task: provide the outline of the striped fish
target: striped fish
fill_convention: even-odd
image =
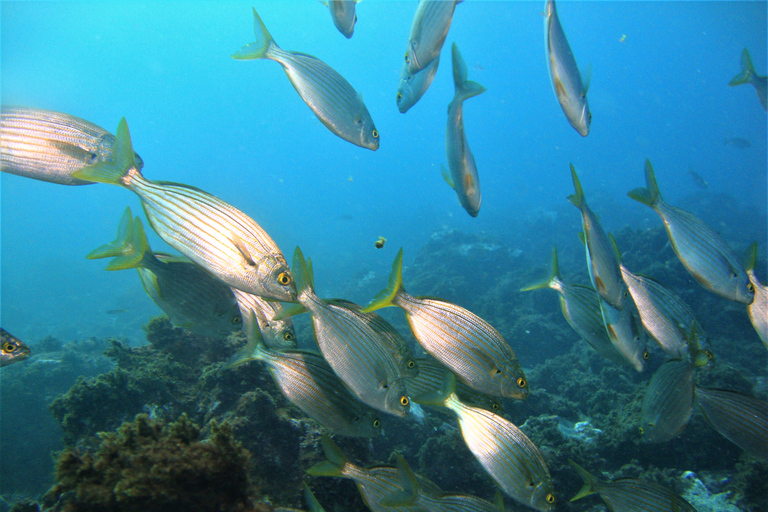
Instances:
[[[440,59],[438,55],[428,66],[416,73],[411,73],[408,68],[408,63],[404,62],[401,70],[396,97],[396,101],[398,108],[401,113],[406,113],[412,106],[416,104],[425,93],[431,84],[436,74]]]
[[[21,361],[28,358],[31,354],[31,351],[25,343],[4,329],[0,327],[0,367],[6,366],[13,363]]]
[[[716,431],[748,453],[764,461],[768,461],[768,402],[730,390],[703,389],[696,387],[696,400],[706,420]]]
[[[478,215],[482,199],[478,174],[474,158],[467,141],[463,121],[463,102],[467,99],[483,93],[486,89],[481,85],[468,79],[468,73],[466,65],[455,42],[452,46],[453,72],[455,88],[455,95],[448,107],[448,116],[446,134],[446,147],[448,166],[450,175],[443,170],[444,179],[455,191],[461,205],[470,216],[474,217]]]
[[[744,47],[741,57],[741,71],[729,82],[728,86],[735,86],[745,84],[752,84],[755,88],[759,99],[764,109],[768,110],[768,76],[761,76],[756,73],[750,56],[748,50]]]
[[[398,362],[389,343],[371,324],[371,320],[357,308],[346,307],[343,301],[325,301],[315,295],[310,262],[305,260],[301,251],[297,246],[293,258],[293,269],[299,291],[297,299],[299,304],[282,308],[272,319],[283,319],[307,310],[311,315],[315,334],[319,348],[331,367],[355,396],[370,406],[384,412],[405,417],[410,409],[410,401],[403,380],[402,367]]]
[[[571,126],[579,132],[585,138],[589,133],[592,117],[586,96],[589,86],[589,80],[583,82],[572,52],[559,20],[554,0],[547,0],[545,10],[545,29],[547,60],[552,85],[557,98],[564,113]]]
[[[260,297],[231,287],[243,319],[245,332],[249,332],[252,328],[248,323],[250,318],[255,318],[258,323],[258,328],[267,347],[275,350],[296,349],[297,345],[294,327],[291,319],[272,320],[273,316],[280,307],[279,303],[267,301]],[[253,311],[255,316],[246,315],[248,311]]]
[[[451,24],[455,6],[462,0],[420,0],[414,18],[409,37],[408,46],[405,56],[405,60],[408,65],[410,73],[415,73],[426,68],[433,60],[439,56]]]
[[[3,105],[0,111],[0,171],[63,185],[87,185],[93,182],[74,178],[72,174],[83,167],[99,162],[112,161],[115,136],[97,125],[77,117],[53,111]],[[141,169],[143,163],[140,157],[135,155],[137,169]]]
[[[689,212],[669,205],[662,199],[651,164],[647,159],[645,165],[646,188],[638,188],[627,193],[630,197],[654,209],[660,216],[663,221],[673,248],[682,263],[693,277],[704,287],[714,293],[731,300],[746,304],[752,303],[755,293],[749,289],[749,278],[726,243],[718,234]]]
[[[324,359],[321,354],[312,351],[295,349],[277,350],[270,349],[264,344],[253,309],[249,309],[245,315],[244,322],[248,329],[247,333],[248,343],[228,361],[226,368],[232,368],[252,360],[259,360],[264,362],[278,387],[289,400],[306,414],[324,427],[338,435],[357,437],[372,437],[381,434],[381,422],[376,411],[361,402],[349,392]]]
[[[662,443],[672,440],[680,434],[689,421],[693,409],[694,397],[694,389],[693,380],[694,366],[689,360],[673,359],[664,363],[654,374],[645,392],[641,410],[642,423],[641,432],[646,443]]]
[[[296,296],[295,284],[284,257],[275,243],[256,222],[239,210],[212,195],[191,186],[167,182],[153,182],[144,178],[136,165],[127,124],[123,117],[118,126],[114,157],[114,162],[104,162],[84,168],[74,173],[76,178],[119,185],[129,189],[140,197],[146,215],[152,227],[164,241],[228,285],[253,294],[282,301],[294,301]]]
[[[591,347],[608,360],[621,364],[631,364],[614,346],[609,337],[603,321],[599,300],[599,295],[591,287],[575,284],[569,284],[564,282],[559,272],[557,252],[555,247],[552,253],[550,268],[550,275],[541,282],[522,288],[521,291],[527,291],[544,288],[550,288],[558,292],[562,313],[569,324]]]
[[[237,60],[269,59],[280,63],[297,92],[326,128],[339,137],[358,146],[376,151],[379,146],[379,134],[369,113],[363,102],[361,94],[357,92],[346,79],[324,62],[311,55],[283,50],[277,45],[254,9],[254,27],[256,41],[245,46],[231,57]]]
[[[573,501],[598,492],[610,510],[620,512],[696,512],[695,508],[669,488],[656,483],[633,479],[620,479],[608,482],[600,481],[584,469],[571,460],[568,460],[585,482],[583,488],[569,501]]]
[[[626,286],[622,279],[621,273],[614,249],[596,216],[588,206],[579,180],[573,165],[570,165],[572,179],[575,189],[575,194],[568,196],[568,200],[581,211],[588,269],[592,285],[601,297],[605,301],[615,309],[623,310],[626,303],[631,300]]]
[[[133,217],[130,208],[126,208],[120,222],[115,240],[92,251],[87,255],[87,259],[113,258],[105,269],[112,270],[137,269],[146,293],[170,319],[174,325],[199,335],[216,339],[222,339],[241,329],[242,317],[231,288],[188,259],[161,253],[152,253],[140,217]]]
[[[348,39],[352,37],[354,32],[354,28],[357,18],[355,11],[356,3],[361,0],[327,0],[323,3],[329,8],[334,24],[339,31]]]
[[[627,301],[623,310],[617,310],[598,296],[604,324],[609,338],[616,349],[638,372],[642,372],[644,368],[644,363],[649,357],[649,353],[646,349],[647,336],[635,305],[631,300]]]
[[[524,399],[528,396],[529,388],[522,368],[512,349],[496,329],[476,315],[454,304],[435,298],[413,297],[406,293],[402,283],[402,247],[394,260],[388,287],[378,294],[362,311],[367,312],[390,306],[397,306],[403,309],[416,339],[427,352],[449,369],[474,390],[496,397]]]
[[[455,392],[455,378],[449,373],[442,389],[433,395],[421,397],[420,405],[444,406],[456,414],[465,443],[486,471],[496,482],[506,494],[522,504],[541,511],[554,510],[555,498],[552,481],[545,462],[539,450],[521,430],[503,417],[481,408],[467,405],[460,401]]]
[[[352,463],[336,444],[323,434],[321,438],[322,447],[328,460],[320,462],[308,469],[307,473],[314,476],[330,476],[350,479],[354,481],[366,505],[373,512],[423,512],[423,508],[416,505],[394,505],[388,506],[381,503],[390,496],[400,491],[400,481],[395,467],[387,466],[375,466],[368,468],[363,468]],[[417,476],[419,485],[428,491],[437,493],[441,492],[440,488],[428,479]]]
[[[757,257],[757,243],[751,244],[747,252],[747,259],[746,271],[750,281],[750,286],[754,294],[754,299],[752,303],[747,306],[749,316],[752,323],[766,348],[768,348],[768,286],[761,284],[754,272],[754,269]]]

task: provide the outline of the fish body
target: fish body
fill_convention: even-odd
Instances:
[[[701,189],[708,189],[708,182],[698,173],[691,168],[688,172],[692,180],[697,187]]]
[[[746,270],[751,285],[754,291],[754,301],[746,307],[751,321],[766,348],[768,348],[768,287],[760,282],[755,274],[754,268],[756,263],[757,253],[757,244],[753,243],[748,250]]]
[[[756,74],[748,49],[744,48],[741,57],[741,72],[734,77],[729,83],[729,86],[735,86],[749,83],[755,87],[759,99],[764,109],[768,110],[768,76],[761,76]]]
[[[254,9],[254,29],[257,41],[245,46],[231,57],[237,60],[269,59],[280,63],[297,92],[326,128],[339,137],[358,146],[376,151],[379,146],[379,134],[360,94],[352,86],[345,78],[327,64],[313,56],[307,54],[282,50],[275,42]]]
[[[653,482],[647,482],[636,479],[619,479],[608,482],[600,481],[573,461],[569,461],[585,482],[583,487],[571,501],[579,499],[588,495],[598,493],[610,510],[620,512],[696,512],[695,508],[669,488]]]
[[[199,335],[220,340],[241,329],[242,318],[231,288],[191,261],[186,258],[151,251],[141,220],[133,217],[130,208],[126,208],[119,225],[116,240],[98,248],[85,256],[89,259],[114,258],[107,266],[107,270],[137,269],[143,286],[147,294],[168,316],[173,324]]]
[[[31,351],[25,343],[4,329],[0,327],[0,367],[6,366],[13,363],[21,361],[28,358],[31,354]]]
[[[416,104],[425,93],[434,79],[439,63],[440,58],[439,55],[423,69],[415,73],[411,73],[408,67],[408,63],[404,62],[401,70],[396,97],[396,101],[398,108],[401,113],[406,113],[412,106]]]
[[[413,297],[405,292],[402,282],[402,247],[394,260],[388,286],[361,311],[366,312],[389,306],[398,306],[404,311],[415,338],[426,351],[455,374],[466,384],[476,391],[495,397],[526,399],[530,390],[521,365],[512,349],[497,330],[478,316],[459,306],[437,298]]]
[[[590,84],[584,84],[572,52],[559,20],[554,0],[547,0],[545,8],[545,29],[547,60],[552,86],[562,109],[571,126],[579,132],[585,138],[589,132],[592,118],[586,95]]]
[[[277,350],[296,349],[297,344],[294,326],[291,319],[273,320],[273,316],[279,308],[279,304],[268,301],[258,296],[245,292],[231,287],[244,323],[243,329],[248,333],[254,328],[247,323],[253,318],[257,321],[259,330],[266,346],[271,349]],[[254,311],[254,316],[247,315],[247,311]]]
[[[638,188],[629,192],[628,196],[654,209],[661,218],[668,234],[673,249],[682,263],[693,277],[704,287],[710,291],[727,299],[750,305],[754,298],[754,292],[749,291],[749,278],[726,242],[713,230],[689,212],[669,205],[662,198],[650,162],[646,159],[645,170],[646,188]]]
[[[81,118],[58,112],[22,107],[3,105],[0,111],[0,171],[63,185],[87,185],[93,182],[74,178],[72,175],[75,171],[98,162],[112,161],[115,136],[102,128]],[[135,154],[136,168],[141,169],[143,162],[139,156]]]
[[[617,310],[599,297],[601,311],[604,324],[610,340],[618,352],[639,372],[643,372],[645,360],[650,356],[646,350],[646,334],[636,307],[632,302],[622,310]]]
[[[408,47],[404,57],[410,73],[414,74],[426,68],[433,60],[439,56],[451,24],[455,6],[462,0],[420,0],[414,18],[409,36]]]
[[[696,400],[706,420],[716,431],[748,453],[764,461],[768,461],[768,402],[735,391],[707,389],[696,387]]]
[[[446,148],[448,165],[450,177],[444,174],[445,179],[455,191],[461,205],[470,216],[474,217],[478,215],[482,199],[478,174],[474,158],[467,141],[463,120],[463,103],[466,99],[479,95],[486,90],[481,84],[467,80],[468,73],[466,65],[455,42],[452,46],[453,70],[455,89],[455,95],[448,107],[448,117],[446,133]]]
[[[361,0],[326,0],[326,4],[330,11],[334,24],[339,31],[348,39],[352,37],[354,32],[354,28],[357,18],[355,11],[356,3]]]
[[[681,359],[673,359],[664,363],[654,374],[649,384],[643,399],[641,411],[643,440],[648,443],[661,443],[669,441],[678,436],[687,424],[692,413],[694,401],[694,387],[693,380],[694,366],[690,361]]]
[[[238,209],[210,194],[191,186],[168,182],[154,182],[146,179],[136,167],[127,124],[123,118],[118,127],[114,162],[104,162],[81,169],[74,174],[77,178],[123,186],[138,195],[151,226],[164,241],[229,286],[263,297],[284,301],[294,301],[296,296],[295,285],[286,261],[276,244],[258,224]]]

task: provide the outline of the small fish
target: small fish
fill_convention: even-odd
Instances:
[[[744,138],[738,137],[733,138],[724,139],[724,145],[729,145],[736,148],[741,149],[746,149],[752,146],[752,143],[748,140]]]
[[[386,240],[385,238],[380,236],[376,242],[374,244],[377,249],[379,249],[383,248],[386,242]]]
[[[695,508],[669,488],[653,482],[646,482],[641,480],[628,478],[604,482],[597,479],[583,468],[571,460],[568,461],[585,482],[583,488],[569,501],[575,501],[591,494],[598,493],[605,502],[610,510],[618,512],[696,512]]]
[[[396,97],[396,101],[398,108],[401,113],[406,113],[412,106],[416,104],[429,88],[435,76],[439,64],[440,56],[438,55],[428,66],[416,73],[409,72],[408,61],[404,62],[401,70]]]
[[[381,423],[377,411],[361,402],[350,393],[322,356],[316,352],[295,349],[273,350],[265,345],[256,320],[256,311],[248,309],[244,316],[247,333],[248,343],[228,361],[226,368],[233,368],[249,361],[256,360],[263,361],[281,392],[295,405],[310,417],[329,430],[340,435],[356,437],[372,437],[381,434]]]
[[[486,471],[496,482],[505,493],[520,503],[540,511],[554,510],[556,498],[554,494],[552,481],[545,462],[539,450],[521,430],[503,417],[484,409],[467,405],[460,401],[455,392],[455,378],[449,373],[441,390],[430,396],[423,396],[419,404],[446,407],[455,413],[465,442],[470,450]]]
[[[692,180],[697,187],[701,189],[708,189],[708,182],[698,173],[691,168],[689,168],[688,174],[690,175]]]
[[[408,65],[409,72],[414,74],[426,68],[433,60],[439,56],[451,24],[455,6],[462,0],[420,0],[414,17],[409,37],[408,46],[405,56],[405,61]]]
[[[645,443],[661,443],[669,441],[678,436],[687,424],[693,411],[694,397],[694,387],[693,380],[694,366],[690,361],[681,359],[673,359],[664,363],[654,374],[647,388],[643,399],[641,411],[642,423],[641,432]]]
[[[696,400],[706,420],[715,430],[749,454],[764,461],[768,461],[768,403],[764,400],[757,399],[735,391],[727,390],[704,389],[696,387]]]
[[[378,294],[362,311],[368,312],[385,307],[397,306],[404,310],[414,336],[424,349],[473,389],[491,396],[524,399],[528,396],[529,388],[522,368],[512,349],[500,333],[484,320],[467,310],[449,302],[434,298],[414,297],[406,293],[402,283],[402,247],[394,260],[388,287]]]
[[[334,24],[339,31],[348,39],[352,37],[354,32],[354,28],[357,18],[355,11],[356,3],[362,0],[328,0],[323,3],[329,8]]]
[[[87,185],[93,182],[74,178],[72,174],[83,167],[99,162],[112,161],[115,136],[102,128],[81,118],[58,112],[21,107],[3,105],[0,111],[0,171],[63,185]],[[144,165],[141,159],[136,153],[135,159],[138,170]]]
[[[750,83],[755,87],[758,97],[764,109],[768,110],[768,76],[763,76],[757,75],[753,66],[748,50],[744,47],[741,57],[741,72],[730,81],[728,85],[733,86]]]
[[[754,241],[748,249],[746,257],[746,271],[750,281],[750,285],[754,292],[754,299],[752,303],[747,306],[749,316],[752,323],[766,348],[768,349],[768,286],[761,284],[755,274],[755,266],[757,255],[757,245]]]
[[[294,327],[291,319],[273,320],[273,316],[280,307],[278,303],[268,301],[258,296],[234,288],[230,288],[234,295],[241,315],[244,322],[243,330],[248,333],[254,328],[247,323],[253,318],[245,313],[252,311],[258,323],[258,328],[267,347],[276,350],[295,349],[297,345]]]
[[[127,309],[111,309],[106,311],[106,314],[113,315],[118,315],[124,313],[128,311]]]
[[[689,212],[669,205],[662,199],[651,164],[647,159],[645,165],[646,188],[637,188],[628,193],[629,197],[654,209],[662,219],[668,234],[672,247],[680,260],[689,272],[703,287],[716,294],[731,300],[750,305],[754,298],[754,292],[749,289],[749,278],[739,263],[737,258],[724,240],[713,230]]]
[[[146,293],[168,316],[173,324],[202,336],[223,339],[233,332],[241,329],[242,318],[235,298],[229,286],[219,280],[188,259],[151,251],[141,220],[133,217],[130,208],[126,208],[120,222],[115,240],[92,251],[87,255],[86,259],[114,258],[105,269],[111,270],[137,269]]]
[[[559,20],[554,0],[547,0],[545,10],[545,30],[548,67],[553,88],[562,109],[568,121],[585,138],[589,133],[592,117],[586,96],[589,88],[589,77],[583,82],[572,52]]]
[[[31,354],[30,348],[23,342],[4,329],[0,327],[0,367],[9,365],[13,363],[21,361],[28,358]]]
[[[275,42],[255,10],[253,10],[256,41],[245,46],[231,57],[237,60],[269,59],[280,63],[297,92],[326,128],[339,137],[358,146],[376,151],[379,147],[379,134],[369,113],[363,102],[361,94],[357,92],[346,79],[325,63],[313,56],[301,53],[282,50]]]
[[[478,215],[482,199],[478,174],[473,154],[468,145],[464,128],[463,103],[466,99],[479,95],[486,90],[482,85],[468,80],[468,73],[466,65],[455,42],[452,46],[453,68],[453,73],[455,88],[455,95],[448,107],[448,117],[446,135],[446,147],[449,175],[443,170],[443,176],[445,180],[455,191],[461,205],[470,216],[474,217]]]
[[[286,261],[277,245],[256,222],[239,210],[210,194],[191,186],[168,182],[155,182],[145,179],[136,165],[127,123],[123,117],[118,125],[113,162],[104,162],[83,168],[74,174],[76,178],[122,186],[134,192],[140,197],[144,211],[152,227],[164,241],[228,285],[259,296],[284,301],[294,301],[296,296],[295,285]]]

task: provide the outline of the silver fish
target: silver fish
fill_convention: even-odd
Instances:
[[[297,343],[293,324],[290,319],[272,320],[274,315],[279,308],[279,303],[267,301],[260,297],[231,287],[244,322],[243,330],[248,333],[254,328],[248,324],[252,316],[245,314],[249,311],[253,311],[266,347],[276,350],[296,349]]]
[[[585,138],[589,133],[592,117],[586,97],[590,81],[583,82],[572,52],[559,20],[554,0],[547,0],[545,10],[545,30],[548,67],[553,88],[562,109],[568,121]]]
[[[226,367],[232,368],[252,360],[259,360],[265,363],[276,384],[284,395],[295,405],[310,417],[329,430],[340,435],[356,437],[372,437],[381,434],[381,423],[377,411],[364,404],[349,392],[325,360],[321,354],[311,351],[294,349],[276,350],[268,348],[263,341],[256,318],[257,312],[248,308],[244,316],[244,323],[247,327],[248,343],[229,360]]]
[[[703,413],[706,420],[715,430],[749,454],[764,461],[768,461],[768,402],[738,392],[726,390],[703,389],[696,387],[696,400]]]
[[[348,39],[352,37],[354,32],[354,28],[357,18],[355,11],[355,5],[361,0],[327,0],[323,3],[329,8],[334,24],[339,31]]]
[[[568,460],[585,482],[583,488],[569,501],[573,501],[598,492],[611,511],[632,512],[696,512],[695,508],[669,488],[656,483],[627,478],[606,482],[597,479],[583,468],[571,460]]]
[[[436,74],[440,59],[439,54],[427,67],[415,73],[411,73],[408,68],[408,63],[404,62],[401,70],[396,97],[396,101],[398,108],[401,113],[406,113],[412,106],[416,104],[425,93],[431,84]]]
[[[449,302],[434,298],[414,297],[406,293],[402,283],[402,247],[394,260],[388,287],[378,294],[362,311],[367,312],[390,306],[397,306],[403,309],[416,339],[427,352],[453,372],[465,383],[475,390],[492,396],[525,399],[530,391],[522,368],[512,349],[500,333],[484,320],[467,310]]]
[[[463,101],[483,93],[486,89],[481,85],[468,79],[468,73],[466,65],[455,42],[452,46],[453,68],[453,73],[455,88],[455,95],[448,107],[448,117],[446,133],[446,146],[447,158],[450,176],[443,171],[444,180],[455,190],[461,205],[470,216],[474,217],[478,215],[482,199],[478,174],[474,158],[467,141],[463,120]]]
[[[662,219],[672,246],[679,259],[689,272],[700,284],[713,293],[734,301],[746,304],[752,303],[755,293],[749,289],[749,278],[739,263],[737,258],[724,240],[713,230],[689,212],[669,205],[662,199],[650,161],[646,160],[645,167],[646,188],[638,188],[628,192],[628,196],[654,209]]]
[[[642,423],[641,431],[645,442],[650,443],[661,443],[669,441],[678,436],[687,424],[693,411],[694,395],[693,375],[695,367],[689,360],[673,359],[664,363],[654,374],[647,388],[643,399],[641,411]]]
[[[747,308],[750,319],[765,347],[768,348],[768,286],[764,285],[760,282],[755,274],[755,265],[757,257],[757,243],[752,243],[747,252],[746,263],[746,271],[750,281],[750,285],[754,292],[754,300]]]
[[[199,335],[220,340],[241,329],[242,318],[231,288],[188,259],[161,253],[152,253],[141,220],[133,217],[130,208],[126,208],[120,222],[115,240],[90,252],[86,259],[114,258],[105,269],[111,270],[137,269],[144,288],[149,297],[166,313],[174,325]]]
[[[31,355],[31,351],[25,343],[4,329],[0,327],[0,367],[1,367],[27,359]]]
[[[414,18],[409,37],[408,46],[405,56],[405,60],[409,67],[409,73],[415,73],[426,68],[440,53],[450,27],[455,7],[462,0],[420,0]]]
[[[282,253],[270,237],[256,222],[239,210],[212,195],[191,186],[167,182],[155,182],[145,179],[136,166],[127,124],[123,118],[118,126],[114,162],[104,162],[83,168],[75,173],[76,178],[122,186],[139,195],[147,218],[157,234],[171,246],[230,286],[267,298],[284,301],[295,301],[296,291],[292,276]]]
[[[626,307],[622,310],[617,310],[599,297],[600,308],[607,333],[612,343],[617,350],[638,372],[642,372],[644,368],[644,363],[649,357],[649,353],[646,349],[647,336],[634,303],[628,301]]]
[[[728,85],[733,86],[750,83],[755,87],[758,97],[764,109],[768,110],[768,76],[761,76],[756,74],[748,49],[744,48],[741,57],[741,72],[732,79]]]
[[[0,171],[63,185],[87,185],[93,182],[77,179],[71,175],[76,171],[91,164],[112,160],[115,141],[114,135],[94,124],[80,118],[59,112],[21,107],[3,105],[0,111]],[[141,169],[143,162],[139,156],[135,154],[136,168]]]
[[[358,146],[376,151],[379,146],[379,134],[369,113],[363,102],[361,94],[357,92],[347,80],[324,62],[311,55],[283,50],[277,45],[254,9],[254,27],[256,41],[245,46],[231,57],[237,60],[269,59],[280,63],[297,92],[326,128],[339,137]]]

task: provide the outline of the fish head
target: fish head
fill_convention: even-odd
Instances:
[[[361,437],[376,437],[382,434],[382,423],[378,413],[375,409],[370,408],[366,408],[364,412],[354,418],[354,435]]]
[[[261,328],[261,333],[265,343],[269,347],[276,350],[295,349],[297,344],[294,328],[291,319],[285,319],[281,320],[269,320],[265,328]]]
[[[414,80],[416,75],[413,74],[408,71],[408,65],[406,61],[403,65],[400,76],[396,97],[396,101],[398,108],[401,113],[406,113],[416,102],[420,98],[414,92]]]
[[[356,123],[360,130],[360,146],[375,151],[379,148],[379,133],[376,128],[373,120],[364,104],[362,110],[356,120]]]
[[[382,386],[387,388],[387,392],[385,400],[385,407],[388,412],[394,415],[402,417],[406,417],[410,410],[410,399],[406,391],[406,387],[401,379],[391,383],[389,385],[385,384]]]
[[[256,271],[253,276],[255,283],[253,283],[255,288],[261,288],[259,295],[267,299],[272,299],[285,302],[296,302],[297,294],[296,284],[290,269],[286,263],[277,258],[263,258],[256,267]]]
[[[2,339],[0,347],[1,351],[0,358],[0,366],[4,366],[27,359],[30,356],[31,352],[28,346],[23,342],[6,331],[2,330]]]
[[[504,368],[494,368],[490,371],[492,376],[499,379],[499,396],[521,400],[527,399],[529,392],[529,384],[520,365],[512,362]]]
[[[586,96],[586,93],[582,93],[580,97],[579,108],[579,117],[575,120],[574,127],[583,137],[587,136],[590,129],[592,116],[591,114]]]
[[[354,32],[354,28],[357,18],[355,11],[355,2],[342,1],[338,0],[331,0],[328,3],[332,16],[334,24],[339,31],[347,38],[351,38]]]
[[[530,506],[535,509],[544,512],[550,511],[555,509],[556,499],[551,480],[547,478],[546,480],[537,481],[532,478],[529,483],[530,499]]]
[[[734,283],[736,288],[736,301],[749,305],[754,301],[756,288],[755,285],[747,274],[747,273],[739,269],[732,269],[730,277]]]

